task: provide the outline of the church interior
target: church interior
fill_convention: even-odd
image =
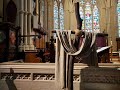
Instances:
[[[120,0],[0,0],[0,90],[115,90],[120,90]]]

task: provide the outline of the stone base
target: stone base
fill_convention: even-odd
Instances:
[[[25,50],[23,51],[28,50],[35,50],[37,49],[33,46],[35,45],[20,45],[19,48],[20,51],[22,51]]]
[[[55,75],[55,64],[53,63],[15,63],[0,63],[0,90],[67,90],[57,87],[56,86],[61,83],[55,81],[56,76]],[[74,74],[73,78],[74,82],[74,89],[72,90],[120,90],[120,72],[119,67],[120,69],[120,64],[114,65],[116,64],[109,64],[105,63],[104,65],[100,63],[98,68],[92,67],[88,67],[85,65],[78,63],[76,64],[75,62],[74,70]]]
[[[80,90],[120,90],[120,85],[118,84],[114,84],[100,83],[81,83],[80,86]]]
[[[29,45],[29,50],[36,50],[36,49],[34,45]]]

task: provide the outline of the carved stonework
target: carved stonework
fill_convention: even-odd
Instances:
[[[82,79],[84,83],[85,82],[90,83],[88,82],[93,83],[109,83],[120,84],[120,76],[118,75],[99,75],[95,74],[91,74],[86,77],[86,75],[82,77],[84,78]]]
[[[120,84],[120,71],[118,71],[118,70],[114,68],[115,69],[105,68],[100,68],[102,69],[98,68],[94,69],[95,68],[91,69],[86,69],[81,71],[81,82],[92,83],[107,83],[116,84]]]
[[[95,71],[85,71],[80,74],[82,75],[76,74],[73,76],[73,81],[81,82],[92,83],[109,83],[120,84],[120,73],[110,72],[104,72],[102,71],[101,73],[101,70],[99,74],[98,71],[94,72]],[[34,77],[32,77],[31,73],[1,73],[1,80],[32,80],[31,78],[34,78],[32,79],[36,81],[37,80],[41,81],[39,80],[46,80],[44,81],[49,80],[55,80],[55,75],[53,74],[46,74],[34,73],[33,76]]]
[[[31,74],[29,73],[1,73],[1,80],[31,80]]]
[[[81,78],[80,80],[80,75],[74,75],[73,77],[73,81],[79,81],[80,83]]]
[[[53,74],[46,74],[34,73],[33,75],[30,73],[1,73],[1,80],[32,80],[33,77],[33,80],[55,80],[55,75]]]
[[[35,73],[37,74],[33,74],[33,80],[55,80],[55,75],[53,74],[41,74]]]

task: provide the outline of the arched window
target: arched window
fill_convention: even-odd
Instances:
[[[117,9],[118,21],[118,34],[120,38],[120,0],[118,0]]]
[[[64,28],[64,14],[63,5],[61,0],[54,0],[54,30],[60,29],[61,30],[65,29]]]
[[[96,0],[89,0],[91,1],[84,0],[80,0],[79,5],[80,3],[80,10],[79,8],[80,12],[79,10],[80,14],[80,15],[83,20],[82,30],[89,31],[87,32],[92,32],[96,31],[99,32],[100,31],[99,22],[99,12],[96,4]]]

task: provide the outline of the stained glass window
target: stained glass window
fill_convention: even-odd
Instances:
[[[58,29],[58,6],[56,0],[54,3],[54,28],[55,30]]]
[[[84,19],[84,12],[82,7],[79,8],[80,12],[79,10],[80,14],[80,16],[82,19]],[[83,20],[82,27],[83,31],[84,29],[84,20]]]
[[[100,27],[99,24],[99,14],[97,6],[95,5],[93,9],[93,31],[95,31],[99,32],[100,29],[98,28]]]
[[[84,0],[80,0],[80,4],[83,5],[85,3]]]
[[[92,14],[91,10],[90,3],[87,2],[85,6],[85,27],[86,31],[92,31]]]
[[[117,8],[118,20],[118,34],[120,38],[120,0],[118,0]]]
[[[58,30],[57,29],[63,30],[64,28],[64,12],[63,5],[61,1],[62,0],[57,1],[55,0],[54,3],[54,30]],[[59,4],[59,5],[58,6],[58,4]]]
[[[63,30],[64,28],[64,17],[63,6],[61,2],[60,5],[59,12],[60,10],[59,15],[60,13],[60,19],[59,17],[60,21],[60,29]]]
[[[96,3],[96,0],[91,0],[91,3],[94,4]]]
[[[79,8],[80,12],[79,10],[80,14],[80,15],[83,20],[82,30],[85,30],[89,32],[97,31],[98,33],[100,31],[99,22],[99,12],[96,4],[96,0],[86,1],[85,3],[85,0],[80,0],[79,5],[80,3],[80,10]]]

